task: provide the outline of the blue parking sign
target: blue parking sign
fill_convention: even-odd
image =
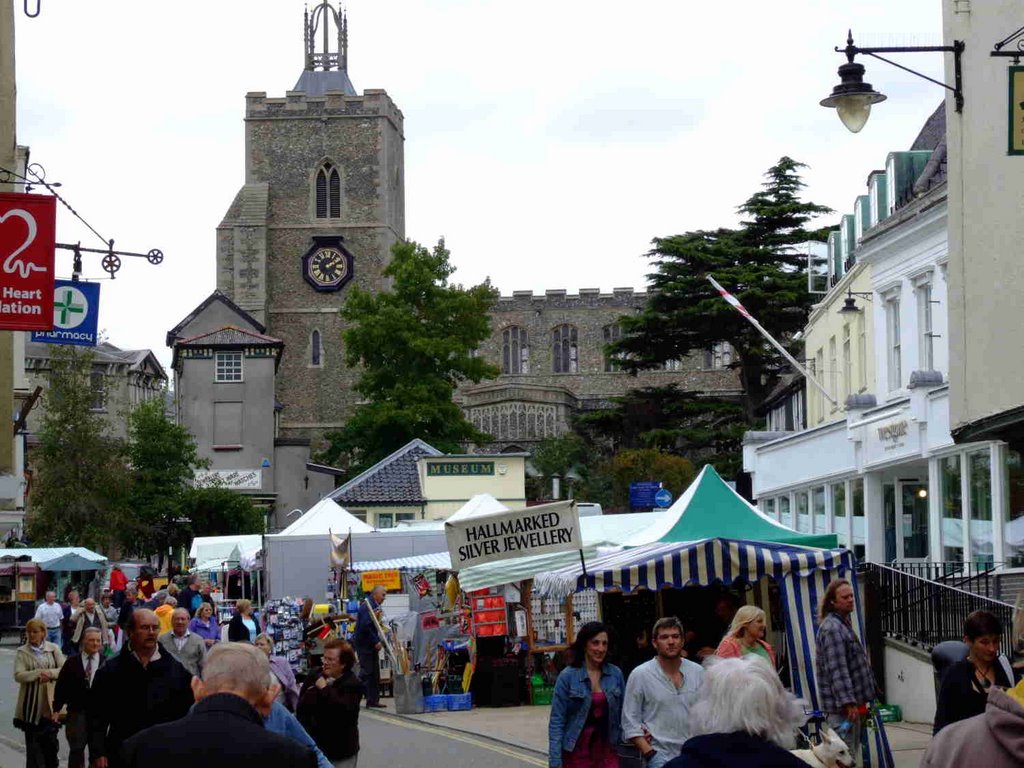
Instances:
[[[53,328],[48,331],[33,332],[31,338],[36,342],[85,346],[95,346],[97,342],[100,284],[56,279],[54,287],[54,305]]]

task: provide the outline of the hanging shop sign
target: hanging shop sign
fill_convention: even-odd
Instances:
[[[522,509],[477,516],[445,524],[446,537],[453,568],[458,570],[474,565],[535,555],[577,550],[582,547],[578,510],[572,500]]]
[[[1009,83],[1008,88],[1008,114],[1009,118],[1008,133],[1008,155],[1019,155],[1024,154],[1024,66],[1010,66],[1008,70]]]
[[[55,276],[55,198],[51,196],[16,193],[0,193],[0,330],[50,330],[53,325],[54,282]]]
[[[363,591],[368,592],[379,585],[390,591],[401,591],[402,587],[401,573],[398,569],[390,570],[385,570],[367,571],[361,572],[361,583]]]
[[[32,341],[45,343],[86,346],[93,346],[97,345],[100,284],[56,279],[53,294],[53,318],[51,330],[32,332]]]

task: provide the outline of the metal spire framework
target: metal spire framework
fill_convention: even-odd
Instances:
[[[319,69],[325,71],[336,70],[347,73],[347,48],[348,44],[347,25],[347,12],[339,5],[337,10],[328,0],[324,1],[310,12],[308,6],[304,11],[305,70],[312,71]],[[337,32],[336,52],[331,53],[329,30],[332,22]],[[322,52],[316,52],[316,37],[318,32],[322,32],[323,48]]]

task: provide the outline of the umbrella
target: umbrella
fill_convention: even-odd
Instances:
[[[93,571],[104,567],[105,561],[101,562],[88,559],[76,553],[69,553],[49,561],[40,566],[43,571],[57,572],[62,571]]]

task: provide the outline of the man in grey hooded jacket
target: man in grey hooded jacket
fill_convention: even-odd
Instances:
[[[1024,764],[1024,680],[1007,692],[994,687],[989,691],[985,713],[949,725],[934,736],[921,764],[921,768],[957,768],[967,766],[983,766],[987,768],[1018,768]]]

